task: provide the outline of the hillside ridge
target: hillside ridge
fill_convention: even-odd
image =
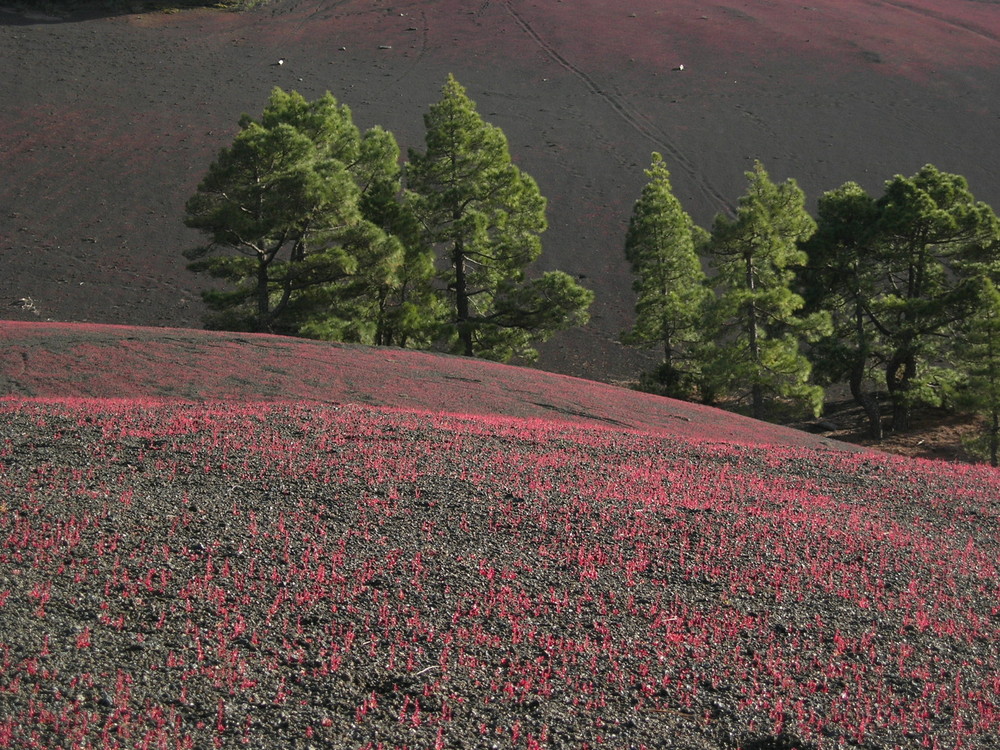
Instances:
[[[107,325],[0,321],[0,395],[34,398],[100,398],[259,401],[300,401],[332,404],[347,403],[430,412],[549,420],[670,435],[694,439],[757,445],[772,444],[841,450],[858,450],[854,446],[709,407],[643,393],[603,383],[527,368],[430,352],[340,344],[261,334]]]

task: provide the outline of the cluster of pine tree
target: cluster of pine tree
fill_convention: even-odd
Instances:
[[[622,337],[628,345],[662,348],[662,363],[643,377],[643,388],[669,396],[746,407],[755,418],[774,416],[776,407],[798,404],[819,415],[826,385],[845,382],[868,417],[873,438],[884,433],[882,401],[888,399],[893,430],[906,430],[916,404],[957,404],[987,415],[986,451],[996,463],[1000,441],[1000,222],[990,207],[974,199],[964,178],[926,166],[912,177],[895,176],[877,198],[851,182],[821,196],[814,220],[794,179],[776,185],[758,161],[733,217],[718,215],[709,232],[695,225],[672,192],[669,172],[660,155],[654,153],[647,183],[634,207],[624,249],[636,276],[636,322]],[[234,143],[221,151],[186,206],[186,224],[203,232],[208,242],[187,252],[191,269],[229,282],[205,293],[210,327],[285,334],[367,344],[439,349],[504,361],[538,356],[534,346],[559,330],[586,323],[594,294],[560,271],[528,280],[525,269],[540,256],[546,204],[534,180],[512,163],[503,131],[483,121],[462,86],[450,75],[439,100],[425,115],[426,149],[411,150],[404,165],[393,134],[377,126],[363,133],[353,123],[351,111],[328,93],[314,102],[276,88],[259,120],[244,114]]]
[[[657,370],[644,376],[643,387],[669,396],[747,406],[752,417],[767,418],[778,404],[800,403],[818,416],[823,405],[823,386],[845,381],[868,417],[873,437],[881,438],[884,427],[880,398],[889,400],[892,430],[907,430],[915,405],[964,405],[988,417],[987,452],[996,465],[1000,423],[1000,222],[991,207],[974,199],[964,178],[927,165],[911,177],[896,176],[887,182],[882,196],[873,197],[852,182],[821,196],[815,220],[805,208],[805,196],[792,179],[775,185],[759,162],[748,175],[748,188],[733,217],[717,216],[709,233],[696,226],[673,194],[668,171],[659,154],[654,154],[647,184],[634,207],[626,240],[626,254],[636,276],[636,323],[622,338],[634,346],[662,347],[663,359]],[[709,273],[704,273],[700,258],[708,259]]]
[[[450,76],[440,99],[425,116],[426,151],[410,151],[408,163],[399,166],[400,149],[391,133],[377,126],[363,133],[354,125],[350,110],[328,93],[314,102],[275,88],[260,120],[245,115],[233,144],[222,150],[186,206],[186,224],[205,233],[207,243],[186,252],[191,268],[228,282],[205,293],[209,327],[284,334],[367,344],[441,349],[498,360],[536,357],[534,345],[561,329],[586,323],[593,294],[564,272],[549,272],[529,281],[524,271],[541,254],[540,234],[546,229],[545,202],[534,180],[512,163],[503,131],[483,121],[460,84]]]

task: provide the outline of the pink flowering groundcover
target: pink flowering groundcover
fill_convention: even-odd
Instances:
[[[1000,728],[998,537],[1000,482],[996,471],[813,446],[747,444],[565,421],[300,402],[8,397],[0,406],[0,748],[377,747],[994,748]]]

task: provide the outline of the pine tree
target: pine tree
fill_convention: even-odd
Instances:
[[[996,248],[1000,232],[1000,223],[990,207],[974,199],[963,176],[941,172],[928,164],[910,179],[899,175],[887,182],[884,194],[877,202],[878,218],[875,228],[875,255],[869,259],[882,271],[881,293],[870,309],[870,318],[886,341],[885,379],[893,407],[893,428],[898,431],[908,429],[914,403],[941,404],[957,383],[957,372],[945,361],[946,343],[958,323],[975,311],[976,266],[997,257]]]
[[[911,178],[897,176],[887,182],[884,194],[875,201],[853,182],[824,195],[820,200],[818,231],[805,247],[810,263],[802,277],[811,309],[828,309],[833,313],[835,333],[817,344],[811,352],[831,380],[847,376],[856,401],[866,409],[874,438],[881,438],[881,417],[874,393],[863,387],[878,371],[892,402],[894,430],[906,430],[914,404],[943,405],[953,396],[962,376],[954,362],[952,342],[966,320],[977,311],[977,277],[994,272],[1000,256],[998,222],[991,208],[974,199],[964,178],[926,166]]]
[[[778,185],[773,183],[759,161],[748,174],[748,191],[740,200],[736,218],[716,217],[707,249],[717,273],[718,300],[714,306],[715,344],[708,380],[720,392],[736,399],[749,398],[752,417],[765,418],[767,396],[791,398],[807,404],[816,415],[822,408],[822,389],[808,382],[812,365],[798,349],[801,337],[814,338],[829,327],[829,316],[821,312],[804,319],[797,316],[805,301],[791,289],[796,267],[805,265],[806,255],[798,246],[815,231],[815,223],[804,208],[804,195],[792,179]]]
[[[400,192],[399,176],[392,180],[385,180],[367,191],[362,198],[361,207],[364,216],[402,244],[402,261],[393,277],[378,287],[370,318],[376,322],[373,344],[379,345],[429,349],[437,339],[447,310],[434,285],[436,274],[434,250],[426,242],[412,205]]]
[[[807,311],[827,310],[832,316],[833,332],[811,346],[810,361],[822,374],[822,384],[828,385],[846,380],[856,403],[863,408],[869,423],[870,436],[879,441],[883,436],[881,409],[873,386],[882,380],[875,373],[881,361],[881,335],[870,319],[870,308],[879,293],[879,264],[872,261],[876,255],[874,229],[879,214],[874,200],[856,183],[850,182],[821,196],[818,205],[816,233],[802,246],[809,258],[801,276]]]
[[[370,313],[378,289],[393,284],[405,259],[401,242],[364,216],[363,203],[367,195],[398,179],[398,148],[390,133],[377,128],[362,135],[353,123],[349,108],[339,105],[330,93],[313,102],[275,88],[259,121],[244,114],[234,144],[222,150],[186,206],[186,223],[208,235],[208,243],[185,253],[192,262],[189,268],[229,281],[230,288],[205,292],[206,305],[215,313],[206,321],[212,327],[371,342],[374,336]]]
[[[985,429],[979,440],[973,441],[971,446],[975,449],[981,448],[993,466],[997,467],[1000,450],[1000,291],[990,278],[982,278],[976,313],[970,320],[969,330],[961,346],[962,357],[966,369],[967,381],[960,397],[960,404],[975,411],[985,419]]]
[[[462,86],[450,75],[438,100],[425,116],[426,152],[410,151],[405,179],[417,217],[422,224],[427,243],[442,252],[445,269],[441,274],[453,312],[444,327],[459,354],[503,360],[516,356],[531,359],[538,354],[532,346],[562,328],[585,324],[592,294],[566,275],[554,271],[528,283],[524,271],[541,253],[540,235],[546,227],[545,202],[534,180],[512,163],[503,131],[483,121]]]
[[[651,166],[645,173],[649,179],[633,209],[625,242],[625,253],[636,277],[632,287],[637,295],[635,325],[622,336],[623,343],[650,348],[659,346],[663,355],[662,363],[652,377],[647,376],[645,384],[668,396],[686,398],[691,396],[699,379],[700,367],[697,351],[704,329],[705,306],[711,294],[705,283],[705,277],[697,251],[707,240],[707,233],[693,222],[673,193],[668,170],[660,154],[653,152]]]

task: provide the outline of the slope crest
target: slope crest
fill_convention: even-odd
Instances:
[[[0,321],[0,337],[4,342],[0,363],[0,393],[37,398],[98,398],[257,401],[305,401],[338,404],[347,403],[445,413],[504,416],[561,421],[650,432],[697,440],[854,450],[852,446],[703,406],[659,397],[601,383],[519,367],[426,352],[325,343],[269,335],[103,325]]]

